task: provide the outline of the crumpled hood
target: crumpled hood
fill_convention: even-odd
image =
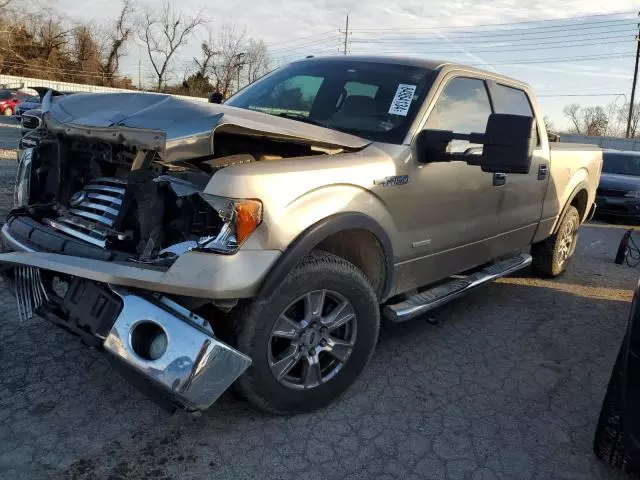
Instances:
[[[167,95],[143,93],[110,93],[106,94],[77,94],[62,98],[52,104],[49,114],[58,128],[69,131],[68,127],[79,127],[83,130],[95,129],[126,130],[130,133],[132,129],[162,132],[165,136],[167,161],[206,155],[213,153],[213,131],[225,131],[256,136],[264,136],[285,140],[301,141],[328,148],[360,149],[370,144],[369,140],[329,129],[263,113],[229,106],[187,100]]]

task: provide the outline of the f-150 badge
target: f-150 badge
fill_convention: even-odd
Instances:
[[[398,186],[407,184],[409,176],[407,175],[402,175],[400,176],[390,176],[383,179],[374,180],[374,185],[382,185],[383,187]]]

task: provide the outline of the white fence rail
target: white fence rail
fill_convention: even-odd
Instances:
[[[640,151],[640,138],[635,138],[631,139],[611,137],[596,137],[580,135],[560,135],[560,142],[593,144],[605,149],[633,151]]]
[[[4,74],[0,74],[0,85],[6,88],[25,88],[41,86],[65,92],[66,91],[78,92],[99,93],[132,92],[136,92],[136,90],[131,90],[91,85],[70,83],[51,80],[44,80],[33,78],[8,75]],[[180,95],[172,95],[176,97],[194,101],[207,102],[206,98],[184,96]]]

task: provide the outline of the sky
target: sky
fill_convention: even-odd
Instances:
[[[527,82],[533,87],[543,111],[560,129],[568,124],[561,111],[569,102],[584,105],[622,105],[630,96],[634,65],[639,3],[629,0],[425,0],[236,0],[232,2],[211,2],[200,0],[172,0],[174,7],[193,14],[202,11],[209,21],[179,53],[174,71],[180,74],[189,68],[198,52],[201,40],[209,37],[208,30],[216,31],[224,24],[231,24],[251,37],[266,41],[275,66],[308,55],[337,55],[343,53],[345,21],[349,14],[348,51],[353,54],[411,55],[470,64]],[[92,0],[90,8],[78,8],[78,0],[50,0],[51,6],[70,19],[100,23],[117,16],[120,6],[115,0]],[[150,77],[150,67],[140,46],[134,42],[121,66],[122,73],[138,78],[139,64],[144,83]],[[158,6],[159,2],[140,0],[141,5]]]

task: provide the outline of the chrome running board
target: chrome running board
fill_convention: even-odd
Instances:
[[[517,271],[530,265],[533,258],[528,254],[523,253],[496,262],[475,273],[462,277],[452,279],[448,282],[422,292],[394,305],[386,305],[383,309],[383,315],[390,320],[398,323],[412,319],[449,302],[459,297],[478,286]]]
[[[49,299],[45,289],[43,285],[39,269],[31,267],[15,267],[15,293],[19,320],[23,322],[33,318],[35,311]]]

